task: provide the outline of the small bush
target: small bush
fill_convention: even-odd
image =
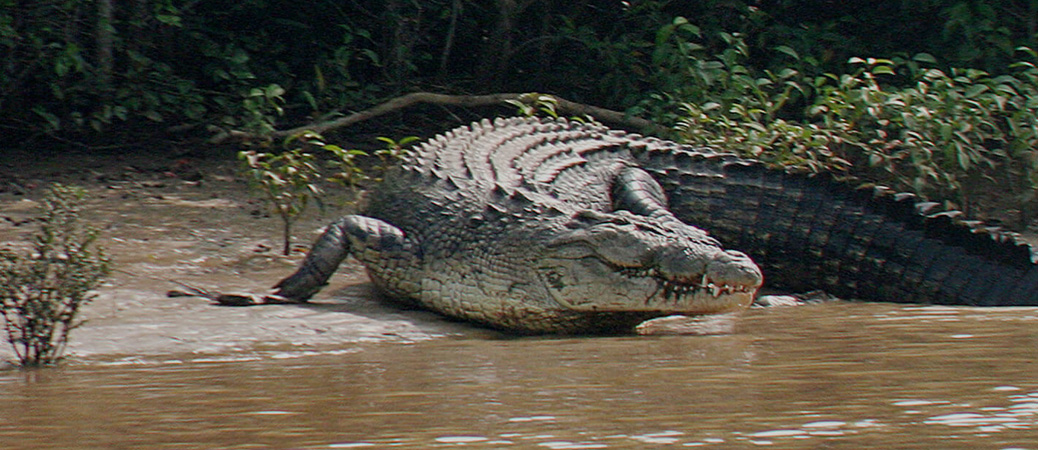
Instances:
[[[55,185],[43,199],[44,212],[39,229],[31,238],[31,248],[26,254],[20,254],[10,249],[0,249],[0,308],[8,338],[22,366],[35,366],[55,363],[62,358],[71,331],[81,323],[75,320],[80,308],[96,296],[89,293],[101,284],[109,272],[110,261],[101,249],[91,249],[98,235],[98,229],[80,226],[78,204],[85,195],[82,189]]]
[[[251,188],[261,193],[271,208],[282,220],[283,254],[289,256],[291,248],[291,228],[295,220],[306,208],[311,198],[319,198],[322,192],[317,183],[321,176],[313,155],[298,148],[278,154],[262,153],[254,151],[241,151],[239,157],[245,165],[245,172]]]

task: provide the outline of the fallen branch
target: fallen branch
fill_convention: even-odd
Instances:
[[[629,116],[622,112],[575,102],[552,96],[511,93],[503,93],[483,95],[452,95],[423,92],[416,92],[397,97],[376,106],[337,119],[309,124],[285,130],[279,130],[266,135],[262,135],[236,130],[220,130],[210,140],[211,144],[256,139],[279,139],[299,134],[306,131],[311,131],[321,134],[419,104],[430,104],[450,106],[473,107],[499,105],[517,101],[529,104],[539,98],[549,97],[555,101],[557,114],[564,115],[590,116],[600,121],[644,130],[648,132],[660,131],[655,124],[645,119]]]

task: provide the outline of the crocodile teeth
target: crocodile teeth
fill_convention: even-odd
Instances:
[[[732,286],[712,283],[707,275],[703,274],[699,283],[667,279],[663,279],[662,275],[655,269],[635,268],[618,268],[619,273],[632,278],[656,278],[661,284],[664,298],[679,301],[681,297],[696,293],[705,290],[711,294],[714,298],[718,298],[722,295],[740,292],[748,292],[750,288],[743,286]]]
[[[713,284],[710,285],[711,292],[714,297],[719,297],[722,292],[722,291],[726,291],[728,289],[724,289],[720,286]]]
[[[652,277],[657,276],[655,270],[651,269],[626,268],[619,271],[626,276],[631,277]]]

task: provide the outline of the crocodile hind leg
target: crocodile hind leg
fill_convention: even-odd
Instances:
[[[391,267],[398,268],[416,261],[418,248],[400,229],[384,221],[360,215],[349,215],[328,226],[324,232],[316,241],[296,272],[275,284],[273,295],[260,296],[222,295],[214,300],[224,305],[241,306],[274,303],[303,303],[327,285],[327,281],[346,257],[352,255],[370,268],[374,265],[385,266],[389,262]]]
[[[288,299],[304,302],[326,285],[327,281],[345,258],[351,254],[356,258],[369,267],[377,266],[398,268],[403,265],[415,263],[417,256],[417,245],[405,236],[402,230],[384,221],[364,216],[350,215],[343,218],[328,227],[315,243],[297,271],[274,286],[276,295]]]

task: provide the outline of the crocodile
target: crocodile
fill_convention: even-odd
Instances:
[[[806,174],[717,151],[564,119],[508,118],[482,121],[441,134],[420,145],[372,191],[360,214],[345,216],[325,229],[295,273],[277,283],[271,294],[242,301],[240,296],[223,296],[218,301],[229,304],[305,302],[321,289],[343,260],[351,255],[365,266],[374,284],[391,295],[455,318],[521,333],[623,332],[648,319],[672,314],[695,315],[736,311],[749,306],[766,278],[770,287],[793,291],[822,290],[837,297],[881,301],[989,306],[1038,305],[1038,273],[1033,249],[1012,233],[964,219],[961,214],[908,194],[874,186],[854,187],[827,174]]]

